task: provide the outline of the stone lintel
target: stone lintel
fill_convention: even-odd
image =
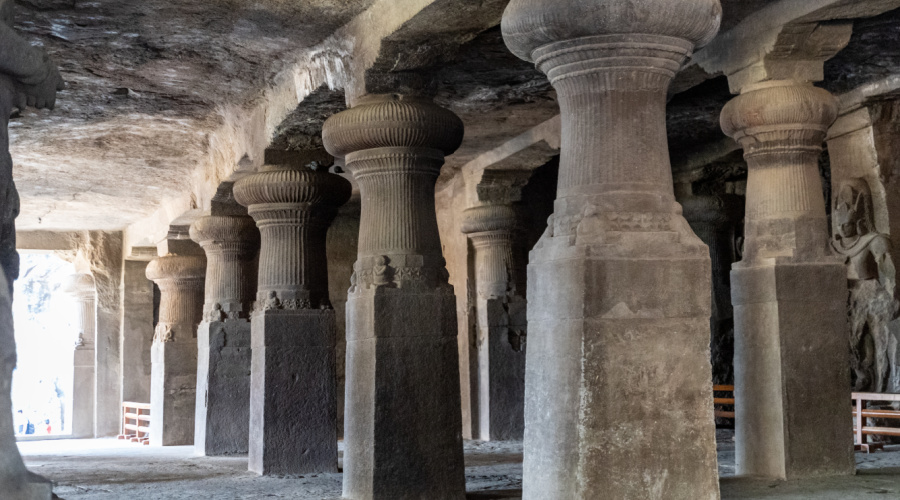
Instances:
[[[771,4],[749,15],[736,26],[727,32],[719,34],[710,44],[695,53],[689,65],[699,65],[708,75],[727,74],[733,92],[738,93],[747,85],[770,79],[796,79],[802,81],[821,81],[823,63],[846,45],[852,30],[852,19],[876,16],[900,6],[900,0],[884,0],[865,2],[846,0],[782,0]]]

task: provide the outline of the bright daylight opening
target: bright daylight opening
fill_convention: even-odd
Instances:
[[[73,265],[52,254],[46,253],[22,253],[20,277],[15,283],[13,305],[18,361],[13,377],[12,396],[16,435],[20,437],[42,437],[71,434],[73,401],[74,349],[79,337],[76,298],[64,291],[64,285],[75,270]]]

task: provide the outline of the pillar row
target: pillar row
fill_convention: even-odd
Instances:
[[[362,202],[359,247],[347,303],[347,343],[345,441],[343,497],[350,499],[462,499],[465,495],[455,297],[448,281],[437,225],[434,188],[445,156],[458,149],[464,130],[458,117],[425,98],[394,95],[367,95],[353,108],[333,116],[323,126],[323,142],[330,153],[343,158],[359,185]]]
[[[525,350],[527,334],[524,267],[526,263],[518,215],[511,205],[484,205],[468,209],[463,213],[462,232],[468,235],[475,252],[477,336],[476,344],[478,360],[477,391],[477,428],[472,431],[480,440],[497,440],[522,439],[524,435],[524,406]]]
[[[95,395],[96,387],[95,364],[96,312],[96,289],[93,277],[86,273],[80,273],[72,276],[65,289],[68,293],[72,294],[78,302],[80,312],[79,317],[79,334],[75,345],[74,354],[73,406],[71,428],[72,437],[77,438],[91,437],[95,435],[94,431],[96,406]]]
[[[719,499],[709,357],[710,261],[706,247],[692,232],[675,201],[666,139],[665,110],[668,85],[696,46],[704,45],[715,36],[722,15],[718,0],[624,0],[598,2],[583,0],[512,0],[502,19],[503,38],[512,52],[544,72],[558,93],[561,116],[561,149],[557,196],[548,229],[531,252],[528,269],[528,343],[526,368],[523,496],[524,500],[618,498]]]
[[[253,219],[248,216],[226,215],[203,216],[193,223],[190,229],[190,237],[204,249],[207,259],[205,287],[204,317],[198,328],[198,359],[194,446],[197,454],[210,456],[248,453],[251,355],[251,328],[249,318],[256,289],[256,258],[260,240]]]
[[[826,132],[837,116],[837,102],[828,92],[809,83],[787,80],[774,80],[748,86],[722,110],[722,130],[741,144],[748,167],[744,250],[743,260],[732,267],[732,293],[735,317],[736,465],[738,474],[785,479],[854,473],[853,446],[846,424],[851,418],[849,403],[849,363],[846,333],[846,272],[841,262],[830,255],[826,213],[818,162]]]
[[[328,297],[327,264],[325,242],[327,230],[339,208],[350,198],[351,183],[337,175],[300,166],[267,165],[258,173],[239,180],[234,187],[235,200],[248,208],[261,234],[257,300],[251,323],[252,362],[250,394],[249,469],[259,474],[299,474],[337,471],[337,417],[335,359],[336,329],[335,316]]]
[[[151,261],[146,270],[147,278],[155,282],[160,290],[159,320],[155,332],[151,349],[151,414],[150,439],[151,445],[193,445],[197,370],[197,327],[202,319],[204,282],[206,259],[201,255],[181,255],[169,254]]]

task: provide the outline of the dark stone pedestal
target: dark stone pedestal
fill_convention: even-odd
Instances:
[[[251,323],[246,320],[231,320],[226,322],[202,322],[198,329],[198,359],[195,434],[194,445],[196,454],[210,456],[248,453],[251,363]]]
[[[299,474],[337,472],[337,460],[335,347],[336,335],[334,310],[268,310],[254,313],[252,320],[252,367],[250,397],[249,470],[261,474]]]
[[[738,474],[787,479],[832,475],[849,475],[854,473],[853,437],[849,430],[851,419],[849,363],[846,330],[846,269],[839,263],[792,264],[771,260],[773,265],[749,266],[738,263],[732,273],[732,296],[735,309],[736,467]]]
[[[358,290],[350,294],[347,306],[347,340],[344,481],[343,497],[354,500],[461,499],[466,495],[462,448],[460,398],[455,298],[450,289],[419,291],[381,287]]]
[[[526,305],[525,298],[513,297],[507,300],[492,299],[486,300],[486,308],[489,336],[479,347],[480,400],[479,409],[479,433],[482,440],[521,440],[524,436],[525,351],[527,338]]]
[[[151,382],[151,411],[150,444],[156,446],[181,446],[194,444],[194,426],[197,372],[197,342],[191,335],[187,339],[171,342],[154,341],[151,350],[152,365]]]

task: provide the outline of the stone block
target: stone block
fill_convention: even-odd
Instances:
[[[539,284],[555,276],[573,276],[572,268],[584,270],[564,286],[569,298],[584,305],[579,318],[533,316],[529,310],[525,405],[525,429],[524,490],[529,498],[649,498],[718,500],[718,492],[709,353],[709,302],[708,287],[684,288],[686,282],[708,283],[710,262],[703,256],[675,259],[608,259],[531,261],[528,274]]]
[[[155,341],[151,348],[152,367],[151,380],[151,410],[150,443],[155,446],[181,446],[194,444],[194,429],[197,371],[197,344],[194,338],[187,338],[176,342],[165,342]]]
[[[95,351],[91,349],[75,349],[74,357],[73,404],[71,429],[73,438],[83,438],[94,437],[94,423],[95,401],[94,393],[95,387]]]
[[[198,329],[198,359],[195,434],[194,445],[196,454],[210,456],[248,453],[251,364],[251,323],[246,320],[202,322]]]
[[[335,358],[336,328],[334,310],[268,310],[255,313],[251,321],[252,339],[250,403],[249,470],[263,475],[282,474],[337,473],[337,452]]]
[[[444,290],[410,292],[398,289],[379,288],[351,294],[348,304],[347,381],[345,427],[344,484],[343,497],[353,499],[463,499],[465,494],[462,447],[458,356],[454,295]]]
[[[736,331],[735,345],[736,419],[736,466],[738,474],[793,479],[837,475],[854,474],[853,439],[848,427],[851,420],[849,363],[846,333],[846,306],[845,269],[839,262],[789,264],[783,262],[776,265],[736,268],[732,273]]]

